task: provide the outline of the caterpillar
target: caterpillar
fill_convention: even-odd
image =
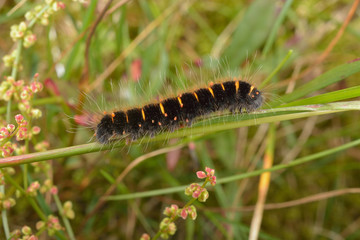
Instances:
[[[163,130],[173,131],[178,128],[183,124],[190,126],[196,117],[208,115],[214,112],[228,110],[233,113],[238,112],[243,113],[243,110],[250,112],[260,107],[263,101],[262,93],[254,86],[244,81],[234,79],[220,83],[211,83],[209,87],[205,88],[200,88],[194,91],[183,93],[175,97],[164,99],[159,102],[146,105],[140,108],[133,108],[126,110],[115,111],[109,114],[105,114],[97,125],[95,134],[98,141],[103,144],[107,144],[115,136],[128,136],[133,140],[146,135],[153,136]]]

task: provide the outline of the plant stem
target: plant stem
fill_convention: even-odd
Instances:
[[[280,63],[268,77],[260,84],[259,88],[264,87],[262,86],[266,86],[266,85],[277,73],[283,66],[290,57],[292,55],[293,51],[294,50],[289,50],[287,54],[284,58]]]
[[[67,232],[69,236],[69,239],[74,240],[76,239],[72,229],[70,223],[68,219],[64,214],[63,208],[60,200],[57,194],[54,194],[53,196],[58,209],[59,209],[59,213],[61,216],[65,226]]]

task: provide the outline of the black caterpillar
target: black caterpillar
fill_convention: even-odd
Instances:
[[[192,92],[184,93],[176,97],[166,99],[157,103],[145,105],[141,108],[134,108],[127,110],[114,112],[105,115],[97,126],[96,135],[98,141],[104,144],[108,143],[113,136],[128,136],[133,140],[146,135],[154,136],[157,133],[163,130],[173,131],[184,123],[189,126],[196,117],[207,115],[216,111],[229,110],[232,112],[240,111],[241,114],[245,108],[248,113],[262,106],[263,98],[261,93],[255,86],[243,81],[234,80],[215,84],[211,84],[208,88],[201,88]]]

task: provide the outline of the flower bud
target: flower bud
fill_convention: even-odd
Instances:
[[[23,226],[25,227],[22,227],[21,232],[25,235],[31,235],[32,233],[31,228],[27,226]]]

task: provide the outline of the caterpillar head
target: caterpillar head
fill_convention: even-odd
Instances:
[[[258,89],[253,86],[251,86],[250,91],[247,97],[247,101],[248,105],[247,110],[250,111],[254,110],[258,108],[262,105],[264,99],[263,98],[262,94]]]

